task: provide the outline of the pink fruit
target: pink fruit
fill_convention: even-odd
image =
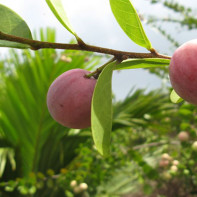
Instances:
[[[170,63],[169,72],[170,79],[172,86],[177,94],[185,100],[193,104],[197,105],[197,39],[196,39],[185,43],[177,49],[176,50],[173,55]]]
[[[96,79],[92,78],[83,77],[91,72],[81,69],[74,69],[63,73],[63,74],[56,78],[49,88],[47,95],[47,103],[48,109],[52,117],[59,123],[64,126],[71,128],[80,129],[89,127],[91,124],[91,103],[92,97],[96,82]]]

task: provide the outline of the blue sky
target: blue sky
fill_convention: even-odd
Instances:
[[[67,14],[72,25],[79,36],[87,43],[99,46],[122,50],[142,52],[146,52],[146,50],[133,43],[124,33],[120,28],[114,18],[110,9],[109,2],[108,0],[63,0]],[[57,42],[67,42],[73,37],[70,33],[66,31],[56,19],[46,4],[45,0],[0,0],[0,3],[5,5],[17,12],[27,23],[32,31],[36,29],[37,30],[41,27],[54,27],[57,31]],[[161,80],[144,70],[138,69],[134,70],[126,70],[119,72],[114,72],[113,79],[113,90],[118,100],[124,98],[132,87],[141,88],[147,88],[150,90],[161,86]],[[159,52],[164,53],[172,54],[172,49],[170,52],[170,43],[165,40],[157,31],[144,24],[145,30],[154,48],[156,48]],[[149,4],[149,0],[133,0],[132,2],[139,12],[143,14],[152,13],[154,9],[154,14],[167,16],[168,12],[159,5],[153,9]],[[2,51],[5,49],[0,49]]]

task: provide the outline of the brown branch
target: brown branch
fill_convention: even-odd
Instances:
[[[24,44],[29,45],[32,50],[37,50],[46,48],[61,49],[77,50],[94,52],[111,55],[115,56],[118,59],[137,58],[156,58],[171,59],[171,57],[164,55],[160,54],[153,50],[151,53],[139,53],[122,51],[106,48],[90,45],[84,43],[82,44],[68,44],[58,43],[46,42],[29,39],[24,38],[7,34],[4,33],[0,31],[0,40],[5,40],[20,43]]]

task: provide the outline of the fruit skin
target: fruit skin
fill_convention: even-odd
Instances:
[[[91,102],[93,94],[94,89],[96,84],[96,79],[92,78],[86,78],[85,75],[91,72],[81,69],[73,69],[65,72],[55,79],[49,88],[47,95],[47,103],[48,109],[52,117],[59,123],[64,126],[71,128],[80,129],[89,127],[91,124]]]
[[[196,60],[197,54],[197,39],[195,39],[188,42],[187,42],[178,48],[177,48],[172,57],[170,64],[169,71],[169,75],[172,86],[177,94],[185,100],[189,102],[190,103],[197,105],[197,58]]]
[[[186,131],[182,131],[178,134],[178,138],[181,142],[185,142],[189,140],[189,135]]]

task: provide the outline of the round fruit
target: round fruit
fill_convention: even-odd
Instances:
[[[178,138],[181,142],[185,142],[189,140],[189,135],[186,131],[182,131],[178,134]]]
[[[89,127],[91,124],[91,102],[93,94],[94,89],[96,84],[96,79],[92,78],[86,78],[85,75],[91,72],[81,69],[74,69],[63,73],[63,74],[56,78],[49,88],[47,95],[47,103],[48,109],[52,117],[59,123],[64,126],[71,128],[80,129]]]
[[[170,63],[169,72],[170,79],[172,86],[177,94],[185,100],[193,104],[197,105],[197,58],[196,60],[197,52],[197,39],[196,39],[185,43],[177,49],[176,50],[173,55]]]

